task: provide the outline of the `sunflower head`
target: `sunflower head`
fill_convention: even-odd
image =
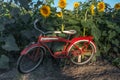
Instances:
[[[78,8],[80,5],[80,3],[76,2],[74,2],[74,8]]]
[[[59,0],[58,6],[62,9],[64,9],[66,6],[66,0]]]
[[[42,16],[47,17],[50,15],[51,11],[50,12],[50,7],[46,5],[44,5],[40,8],[40,12]]]
[[[120,3],[117,3],[117,5],[116,3],[114,7],[116,10],[120,10]]]
[[[63,15],[63,13],[62,12],[58,12],[56,15],[58,16],[56,17],[62,17]]]
[[[95,14],[94,10],[95,6],[92,4],[90,7],[91,14],[94,15]]]
[[[97,5],[98,12],[104,12],[105,8],[105,3],[103,2],[99,2]]]

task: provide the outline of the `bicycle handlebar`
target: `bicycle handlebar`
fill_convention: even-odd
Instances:
[[[39,20],[40,19],[36,19],[34,22],[34,28],[43,34],[49,34],[54,32],[50,31],[45,32],[41,30],[36,26],[38,25],[36,25]]]
[[[72,34],[76,34],[76,30],[63,31],[49,31],[45,32],[41,30],[36,26],[38,25],[36,25],[39,20],[40,19],[36,19],[34,22],[34,28],[40,32],[45,35],[46,34],[50,34],[54,33],[58,34],[59,33],[63,33],[71,35]]]

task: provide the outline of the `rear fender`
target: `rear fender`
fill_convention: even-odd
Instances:
[[[43,48],[41,44],[33,43],[29,45],[21,51],[20,55],[24,55],[28,53],[27,52],[31,49],[35,47],[40,47],[44,49],[44,46]]]
[[[74,38],[70,41],[73,43],[79,40],[84,40],[93,41],[93,36],[84,36],[80,37]]]
[[[74,38],[71,40],[71,44],[68,46],[67,51],[68,53],[70,49],[74,43],[80,40],[81,41],[86,41],[90,42],[93,46],[95,50],[95,54],[96,52],[96,46],[93,41],[93,37],[91,36],[85,36],[87,37],[82,37]]]

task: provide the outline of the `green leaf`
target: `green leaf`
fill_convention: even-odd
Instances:
[[[116,40],[112,40],[111,42],[118,47],[119,47],[120,43],[118,39],[114,39]]]
[[[24,30],[20,32],[22,33],[21,34],[27,38],[30,39],[34,36],[32,32],[33,31],[28,30]]]
[[[116,36],[116,32],[114,31],[108,31],[109,35],[109,39],[110,39]]]
[[[0,60],[0,68],[5,69],[7,68],[8,70],[9,66],[9,58],[7,56],[3,55],[1,55]]]
[[[46,0],[46,1],[49,5],[52,4],[54,5],[54,0]]]
[[[114,47],[113,50],[118,53],[119,51],[117,47]]]
[[[5,45],[2,46],[2,48],[8,51],[18,51],[19,49],[16,43],[13,35],[9,35],[9,36],[5,38]]]
[[[99,40],[101,36],[101,31],[96,27],[98,26],[93,25],[91,31],[91,33],[94,37],[96,42],[97,41]]]
[[[29,4],[28,6],[29,1],[27,0],[19,0],[20,5],[26,9],[28,10],[29,8]]]
[[[116,26],[114,29],[120,34],[120,26]]]
[[[83,27],[87,27],[88,25],[86,21],[85,20],[81,20],[81,23]]]
[[[4,42],[4,39],[1,35],[0,38],[0,42]]]
[[[12,8],[12,10],[10,12],[11,15],[15,17],[18,17],[18,14],[20,14],[20,9],[16,7],[14,8]]]
[[[9,19],[9,24],[15,23],[15,19]]]
[[[74,19],[70,18],[67,19],[66,17],[67,21],[64,23],[71,25],[75,25],[80,23],[80,22]]]
[[[109,51],[111,47],[110,44],[105,45],[103,46],[102,44],[104,51],[104,52],[108,52]]]
[[[3,24],[0,24],[0,31],[3,31],[5,29]]]
[[[102,34],[102,36],[107,36],[107,31],[103,31]]]
[[[28,22],[30,18],[30,14],[24,14],[26,15],[22,15],[21,18],[24,23],[28,23]]]
[[[100,18],[96,18],[96,22],[101,23],[105,22]]]
[[[10,24],[15,23],[15,19],[6,19],[5,22],[6,24]]]

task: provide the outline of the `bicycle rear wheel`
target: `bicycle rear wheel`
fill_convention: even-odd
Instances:
[[[77,65],[82,65],[87,63],[93,58],[95,51],[95,45],[91,42],[87,40],[81,40],[77,41],[70,47],[68,51],[70,58],[71,62]]]
[[[20,73],[28,73],[32,71],[38,67],[39,65],[43,60],[44,55],[43,50],[41,47],[37,46],[36,46],[32,48],[31,48],[27,51],[25,55],[21,55],[18,60],[17,64],[17,68]]]

